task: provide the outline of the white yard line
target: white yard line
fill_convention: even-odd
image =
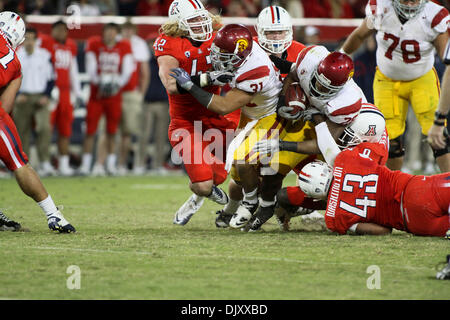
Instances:
[[[302,260],[286,258],[276,257],[233,256],[227,255],[195,255],[183,254],[184,257],[199,258],[204,258],[208,259],[212,258],[221,259],[237,260],[260,261],[285,262],[289,263],[325,265],[338,265],[361,266],[366,267],[372,263],[362,264],[363,263],[340,262],[328,262],[313,260],[315,261]],[[65,247],[43,246],[34,246],[30,247],[21,247],[21,249],[46,250],[50,251],[54,250],[67,251],[74,251],[86,253],[124,254],[148,255],[152,256],[155,254],[159,254],[159,252],[143,251],[134,251],[112,250],[81,248]],[[389,264],[387,267],[399,269],[414,270],[435,270],[431,267],[421,267],[401,265],[395,265]],[[175,255],[165,253],[161,256],[175,257]]]

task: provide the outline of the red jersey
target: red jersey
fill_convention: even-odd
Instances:
[[[71,39],[67,39],[65,43],[60,43],[56,41],[49,35],[42,34],[40,37],[41,43],[41,47],[47,50],[51,55],[52,63],[54,67],[56,74],[56,78],[55,85],[60,89],[70,89],[71,85],[70,76],[70,69],[73,62],[76,58],[77,52],[77,46],[75,42]]]
[[[13,80],[21,76],[21,65],[19,60],[15,52],[11,47],[6,39],[5,39],[0,32],[0,63],[2,66],[0,74],[0,88],[2,88],[9,84]]]
[[[120,75],[121,73],[123,60],[125,56],[132,53],[131,45],[129,41],[118,41],[113,47],[109,47],[104,44],[100,36],[95,36],[88,39],[85,51],[94,53],[97,61],[97,74],[100,75],[103,73],[114,73]],[[97,85],[91,84],[91,96],[96,96]]]
[[[211,64],[210,49],[214,36],[209,41],[201,42],[199,46],[194,46],[188,38],[171,37],[161,33],[153,45],[156,57],[170,55],[179,61],[179,67],[184,69],[192,76],[203,73],[211,69]],[[170,115],[171,119],[200,120],[204,118],[224,118],[218,114],[208,110],[203,106],[189,93],[172,95],[168,93],[170,109]],[[209,86],[202,89],[215,94],[220,94],[220,87],[216,86]]]
[[[344,235],[352,225],[361,222],[369,222],[388,227],[404,230],[404,224],[400,207],[401,196],[407,184],[414,176],[398,171],[391,171],[382,165],[387,157],[387,148],[380,144],[364,142],[352,148],[345,149],[336,157],[333,174],[334,178],[330,187],[325,218],[326,225],[331,230]]]

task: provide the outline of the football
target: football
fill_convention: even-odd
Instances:
[[[285,94],[285,102],[286,106],[294,107],[292,108],[294,109],[290,112],[293,116],[305,110],[309,107],[309,103],[307,98],[303,90],[298,82],[293,82],[295,83],[290,84]]]

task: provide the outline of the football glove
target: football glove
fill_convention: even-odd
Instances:
[[[253,148],[254,152],[259,152],[260,156],[264,155],[273,154],[278,151],[279,151],[279,140],[277,139],[269,139],[267,140],[261,140],[257,142]]]
[[[172,73],[169,74],[175,79],[179,86],[185,90],[189,91],[191,89],[194,84],[192,81],[190,76],[184,69],[180,68],[175,68],[171,69]]]
[[[110,97],[115,95],[118,93],[120,88],[118,84],[114,83],[101,83],[99,87],[99,92],[101,97]]]
[[[283,74],[289,73],[291,70],[295,69],[296,65],[296,64],[280,58],[274,55],[270,55],[269,57],[271,60],[280,71]]]
[[[206,73],[209,85],[223,86],[230,82],[233,78],[233,73],[226,71],[212,71]]]

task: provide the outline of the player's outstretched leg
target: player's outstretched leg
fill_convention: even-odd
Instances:
[[[177,211],[175,214],[174,218],[173,223],[177,225],[183,225],[187,224],[193,215],[200,209],[203,204],[204,200],[204,197],[194,194],[189,197],[189,198]]]

